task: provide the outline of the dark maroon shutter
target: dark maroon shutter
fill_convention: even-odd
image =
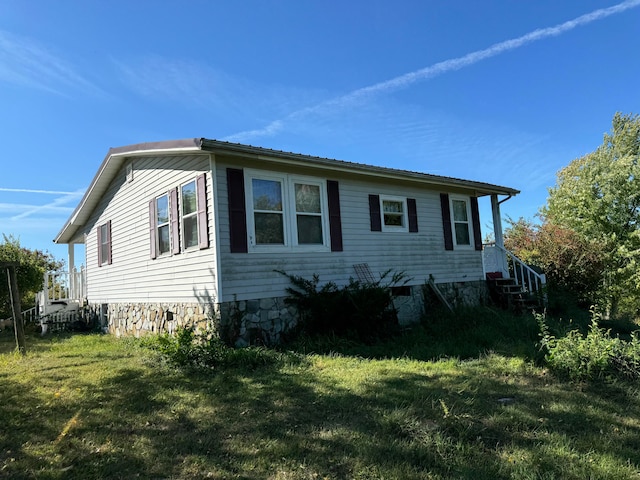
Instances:
[[[208,222],[207,207],[208,205],[206,191],[206,174],[202,174],[198,176],[196,181],[197,185],[197,200],[198,222],[199,249],[204,249],[209,247]]]
[[[247,238],[246,208],[243,170],[228,168],[227,173],[228,205],[229,211],[230,233],[230,247],[232,253],[247,253],[248,249]]]
[[[107,245],[107,256],[108,254],[107,262],[108,264],[112,264],[112,248],[111,227],[111,220],[108,220],[106,225],[107,227],[107,237],[106,241]]]
[[[473,228],[475,250],[482,250],[481,228],[479,215],[478,198],[476,197],[470,197],[471,205],[471,212]]]
[[[407,198],[408,222],[409,232],[418,232],[418,227],[417,210],[416,199],[412,198]]]
[[[103,262],[102,255],[102,247],[101,249],[102,241],[102,230],[101,225],[98,225],[97,230],[97,238],[98,262],[98,266],[101,267]]]
[[[343,251],[342,235],[339,190],[339,185],[337,181],[327,180],[327,192],[329,216],[329,225],[331,245],[331,251]]]
[[[371,231],[382,231],[382,227],[380,211],[380,202],[379,195],[369,195],[370,224]]]
[[[453,238],[451,222],[451,218],[449,200],[449,195],[444,193],[440,195],[442,218],[444,234],[445,250],[453,250]]]
[[[149,203],[149,227],[150,249],[150,258],[154,260],[157,256],[156,243],[156,228],[157,224],[156,201],[157,200],[153,199]]]
[[[180,254],[180,248],[179,221],[178,198],[178,190],[179,189],[175,188],[169,191],[170,213],[170,222],[172,249],[172,254]]]

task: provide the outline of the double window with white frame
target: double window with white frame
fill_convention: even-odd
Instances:
[[[257,171],[247,171],[245,177],[245,186],[250,249],[254,251],[265,251],[292,248],[320,251],[329,250],[326,187],[325,181],[314,178]]]

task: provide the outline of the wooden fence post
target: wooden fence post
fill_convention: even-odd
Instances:
[[[13,262],[2,262],[0,265],[6,267],[13,314],[14,328],[17,346],[18,350],[22,355],[26,355],[26,344],[22,317],[20,300],[17,281],[16,270],[17,263]]]

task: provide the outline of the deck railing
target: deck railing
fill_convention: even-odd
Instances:
[[[483,253],[483,261],[485,273],[496,272],[501,272],[504,278],[513,278],[515,284],[520,286],[524,292],[540,296],[546,304],[546,278],[545,274],[537,271],[525,263],[512,252],[494,243],[484,244]]]
[[[70,272],[46,272],[44,280],[44,300],[48,300],[49,302],[70,300],[73,301],[82,301],[86,296],[86,278],[83,266],[80,270],[75,269]]]

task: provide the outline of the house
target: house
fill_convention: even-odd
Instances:
[[[431,279],[449,301],[478,302],[487,295],[479,213],[478,198],[490,196],[497,247],[501,247],[500,202],[520,193],[514,189],[473,181],[329,159],[207,139],[190,139],[133,145],[110,149],[80,203],[53,241],[69,245],[69,267],[75,268],[74,244],[85,244],[86,306],[115,335],[139,335],[151,332],[172,331],[186,323],[204,329],[219,321],[241,345],[257,335],[265,342],[278,342],[281,333],[295,324],[296,314],[283,301],[290,281],[276,270],[310,278],[316,273],[322,282],[347,283],[350,278],[378,278],[383,271],[404,272],[410,280],[396,304],[402,323],[418,319],[422,308],[422,288]]]

